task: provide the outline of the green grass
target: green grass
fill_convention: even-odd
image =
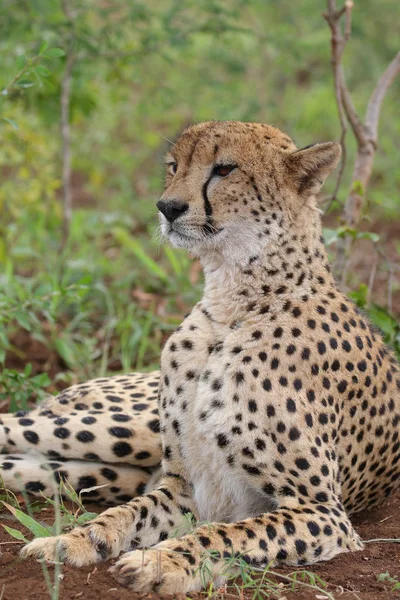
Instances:
[[[30,367],[24,367],[34,358],[23,352],[16,341],[22,330],[26,338],[42,342],[59,365],[58,377],[70,382],[101,376],[113,371],[149,370],[158,367],[161,346],[169,334],[179,323],[182,317],[200,297],[202,283],[199,275],[193,284],[188,279],[192,260],[184,253],[160,246],[153,235],[145,230],[136,233],[134,225],[125,217],[117,213],[102,213],[78,209],[74,214],[70,238],[65,248],[60,252],[60,222],[55,220],[51,227],[45,227],[40,216],[23,217],[15,226],[19,232],[17,244],[11,246],[3,269],[0,268],[0,364],[4,364],[0,374],[0,399],[10,399],[10,410],[27,409],[29,397],[42,397],[42,389],[50,383],[47,376],[33,373]],[[20,369],[7,368],[6,358],[12,352],[24,368]]]

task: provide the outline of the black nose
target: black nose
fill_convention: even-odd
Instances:
[[[167,200],[169,201],[160,200],[156,205],[159,211],[162,212],[169,222],[171,223],[174,221],[188,210],[188,204],[181,202],[177,200]]]

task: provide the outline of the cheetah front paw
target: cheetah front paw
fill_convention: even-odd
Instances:
[[[49,562],[60,561],[79,567],[94,564],[119,555],[121,549],[118,543],[118,536],[109,528],[99,525],[93,524],[86,527],[80,527],[75,529],[69,533],[52,537],[37,538],[22,548],[21,553],[23,558],[32,557],[41,558]]]
[[[136,550],[125,554],[110,570],[119,583],[137,592],[154,592],[175,594],[191,591],[199,591],[202,587],[200,579],[192,566],[185,555],[160,544],[148,550]]]

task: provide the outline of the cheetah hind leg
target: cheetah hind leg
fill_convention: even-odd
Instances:
[[[71,386],[55,397],[50,396],[31,411],[0,415],[0,453],[23,453],[34,450],[57,459],[82,459],[108,463],[126,463],[143,467],[154,467],[159,465],[161,458],[160,428],[157,405],[157,392],[159,373],[135,373],[92,380],[82,384]]]
[[[84,502],[88,500],[107,505],[114,505],[124,503],[139,495],[143,495],[150,480],[156,480],[158,469],[143,468],[127,465],[116,465],[80,460],[64,460],[48,459],[42,455],[36,454],[0,454],[0,475],[5,489],[17,493],[23,490],[29,494],[40,498],[53,496],[59,489],[60,480],[66,481],[78,492],[83,489],[101,486],[106,486],[85,493],[82,498]]]

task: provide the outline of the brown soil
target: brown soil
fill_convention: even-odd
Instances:
[[[364,551],[351,554],[343,554],[328,562],[314,565],[308,569],[320,576],[327,584],[327,590],[338,600],[388,600],[397,596],[390,590],[393,584],[376,581],[379,574],[387,572],[393,577],[399,575],[400,553],[400,544],[387,542],[373,542],[367,544]],[[49,596],[40,564],[33,559],[22,561],[18,555],[21,544],[16,542],[1,527],[0,534],[0,597],[4,600],[34,600],[45,599]],[[101,565],[96,568],[75,569],[64,565],[62,570],[61,591],[60,596],[61,600],[82,598],[86,600],[110,599],[127,600],[157,600],[171,598],[171,596],[152,594],[136,594],[119,586],[108,572],[108,565]],[[355,518],[354,523],[363,540],[376,539],[393,539],[399,536],[400,504],[400,490],[390,498],[378,509]],[[323,594],[317,590],[297,586],[295,592],[283,587],[277,598],[289,600],[323,600]],[[217,594],[219,599],[229,600],[240,597],[249,600],[253,597],[250,591],[240,595],[230,586],[226,593]],[[12,517],[2,511],[2,523],[18,529],[22,529],[18,522]],[[48,508],[35,517],[45,522],[52,522],[52,515]],[[281,568],[276,570],[283,574],[293,573],[293,568]],[[206,594],[192,594],[195,600],[205,600]],[[184,600],[185,595],[175,595],[176,600]],[[96,510],[95,506],[89,506],[88,510]],[[54,568],[49,567],[51,576]]]

